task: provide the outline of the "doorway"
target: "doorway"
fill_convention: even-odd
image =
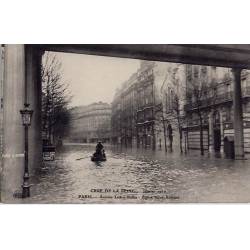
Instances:
[[[220,129],[215,129],[214,132],[214,149],[217,153],[218,152],[220,151],[221,143],[221,134]]]

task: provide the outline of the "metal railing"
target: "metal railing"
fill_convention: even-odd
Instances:
[[[188,111],[189,110],[197,109],[199,106],[199,108],[203,108],[211,106],[216,105],[223,103],[230,102],[233,100],[233,91],[229,91],[222,94],[212,97],[207,98],[203,100],[200,100],[200,102],[194,102],[192,103],[190,102],[184,105],[184,110]],[[250,86],[242,89],[242,98],[249,97],[250,97]]]

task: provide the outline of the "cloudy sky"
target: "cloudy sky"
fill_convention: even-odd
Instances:
[[[63,71],[65,80],[70,83],[70,90],[73,96],[72,102],[72,106],[86,105],[95,102],[101,101],[111,103],[116,89],[118,87],[132,75],[139,67],[140,62],[139,60],[118,58],[85,55],[65,53],[56,53],[57,57],[62,63]]]

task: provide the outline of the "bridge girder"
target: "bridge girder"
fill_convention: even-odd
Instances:
[[[202,65],[233,68],[250,69],[250,45],[244,44],[240,45],[220,44],[177,44],[179,45],[172,44],[166,45],[168,44],[40,44],[36,45],[31,45],[43,50],[45,50],[58,52],[79,53],[92,55],[107,56],[140,59],[144,60],[161,61],[178,63]]]

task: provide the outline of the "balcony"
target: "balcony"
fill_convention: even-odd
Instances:
[[[142,119],[138,119],[137,121],[137,125],[143,125],[147,124],[152,123],[154,122],[154,118],[152,117],[147,117],[149,118]]]
[[[223,104],[223,103],[232,102],[233,98],[233,92],[231,91],[219,95],[215,97],[211,97],[204,100],[201,100],[201,105],[199,105],[199,106],[201,109],[216,105]],[[186,103],[188,104],[184,105],[184,110],[187,111],[193,110],[198,108],[198,106],[197,104],[191,103]],[[250,97],[250,87],[246,87],[242,89],[242,98]]]
[[[250,95],[250,86],[248,86],[242,89],[242,96],[245,97],[249,97]]]
[[[139,106],[137,110],[137,114],[139,112],[141,112],[148,109],[153,109],[154,107],[153,103],[147,103],[149,104],[141,105]]]

